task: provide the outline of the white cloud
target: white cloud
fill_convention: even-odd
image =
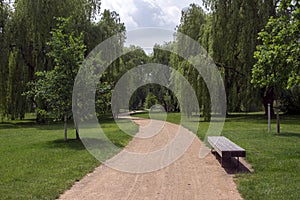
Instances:
[[[181,15],[181,10],[186,7],[188,7],[191,3],[202,4],[202,0],[140,0],[102,0],[102,9],[109,9],[115,11],[120,14],[121,21],[125,23],[127,30],[130,30],[143,27],[161,27],[166,28],[172,30],[179,24]]]
[[[135,21],[133,17],[132,13],[136,11],[137,9],[135,5],[134,0],[102,0],[101,2],[101,6],[102,10],[107,9],[108,9],[112,11],[116,11],[120,16],[121,17],[121,21],[125,23],[126,27],[137,27],[138,25]]]
[[[151,48],[155,43],[160,44],[173,40],[173,33],[176,26],[179,25],[181,16],[181,10],[187,7],[192,3],[195,3],[202,6],[202,0],[134,0],[102,0],[102,9],[108,9],[112,11],[116,11],[120,15],[121,21],[125,23],[126,28],[128,32],[127,45],[131,44],[141,46],[145,51],[149,53]],[[135,30],[141,28],[148,28],[146,27],[158,28],[162,28],[170,31],[166,31],[155,29],[146,29],[134,31],[130,33],[131,30]]]

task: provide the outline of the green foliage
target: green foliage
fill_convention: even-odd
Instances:
[[[118,33],[120,34],[124,34],[125,30],[125,27],[123,23],[122,24],[119,15],[119,14],[114,11],[104,10],[104,11],[101,16],[101,20],[100,20],[99,24],[102,30],[102,41]],[[121,40],[121,45],[124,41],[124,38],[120,38]]]
[[[174,48],[174,44],[171,42],[161,45],[155,44],[153,48],[153,53],[152,60],[154,63],[158,63],[163,65],[170,66],[171,53],[170,51]]]
[[[18,58],[20,55],[18,51],[15,51],[10,53],[9,59],[7,89],[7,96],[6,94],[7,102],[7,110],[10,117],[13,120],[17,118],[23,119],[26,111],[26,99],[22,94],[22,92],[26,84],[27,80],[27,74],[24,66],[25,64],[21,62],[17,63]]]
[[[149,93],[146,98],[145,103],[145,109],[150,109],[150,108],[158,103],[157,98],[154,94],[150,93]]]
[[[0,92],[2,97],[0,101],[0,114],[13,118],[22,117],[26,111],[32,111],[34,104],[40,104],[32,99],[25,99],[21,94],[27,90],[26,83],[35,80],[37,71],[46,71],[54,69],[54,62],[47,54],[49,51],[47,43],[51,38],[51,30],[57,23],[54,17],[73,17],[73,30],[78,34],[82,32],[90,36],[94,26],[91,21],[100,11],[100,0],[67,0],[63,1],[33,0],[22,0],[14,1],[12,10],[5,1],[1,0],[0,4]],[[85,37],[85,43],[90,44],[93,39],[98,42],[97,38]],[[16,61],[8,60],[9,57],[14,58]],[[14,68],[17,70],[8,70]],[[9,90],[10,87],[15,90]],[[42,109],[46,109],[45,105]]]
[[[141,65],[149,63],[149,58],[141,47],[131,46],[129,47],[124,47],[123,51],[124,51],[122,56],[109,66],[105,73],[102,77],[100,81],[100,87],[105,87],[105,85],[109,85],[112,90],[122,76],[127,72],[132,69]],[[130,101],[130,109],[139,109],[137,108],[143,109],[143,107],[139,107],[140,102],[144,102],[146,97],[145,90],[138,90],[140,91],[133,93],[135,94],[130,94],[132,97]],[[107,90],[107,91],[105,96],[109,98],[106,102],[106,108],[110,109],[111,95],[111,91]],[[132,76],[129,83],[128,87],[134,88],[135,81],[133,81],[138,80],[139,76]],[[97,91],[97,96],[101,97],[101,91]],[[115,110],[114,113],[118,113],[120,111]],[[106,110],[108,109],[103,109]]]
[[[0,117],[1,121],[7,114],[8,106],[6,95],[7,93],[8,77],[8,69],[9,49],[9,33],[8,26],[10,22],[11,12],[8,5],[2,0],[0,2],[0,97],[1,95],[0,102]]]
[[[261,98],[259,90],[252,87],[250,83],[251,79],[251,70],[255,62],[253,55],[254,52],[258,43],[257,34],[265,25],[269,17],[275,14],[275,2],[272,0],[267,0],[263,1],[259,0],[247,0],[243,1],[231,0],[206,0],[205,3],[211,10],[211,44],[211,55],[223,74],[227,98],[227,106],[229,111],[249,111],[259,107]]]
[[[284,92],[283,93],[280,98],[281,98],[281,111],[282,111],[289,114],[299,114],[300,112],[300,86],[296,86],[291,89],[287,90]]]
[[[106,50],[108,51],[101,52],[101,55],[105,56],[107,59],[119,54],[123,51],[125,36],[125,27],[123,23],[121,23],[119,15],[115,11],[104,10],[101,14],[101,19],[97,24],[93,24],[90,31],[85,36],[89,41],[87,44],[88,50],[90,50],[103,41],[113,36],[118,36],[118,40],[113,44],[115,45]],[[106,113],[111,111],[111,100],[113,88],[121,76],[127,69],[131,67],[123,64],[124,63],[120,57],[110,64],[107,70],[102,74],[98,84],[97,83],[96,98],[96,110],[98,115]],[[98,56],[93,61],[89,60],[89,61],[103,65],[103,61]]]
[[[49,114],[46,110],[38,108],[34,109],[36,110],[37,119],[37,123],[38,122],[42,124],[46,122],[46,118],[47,119],[49,118]]]
[[[178,28],[178,32],[182,33],[188,36],[194,40],[201,42],[204,46],[202,47],[209,51],[211,44],[209,33],[210,29],[209,15],[205,14],[205,13],[201,7],[195,4],[191,4],[189,8],[186,11],[182,12],[181,23]],[[200,108],[203,112],[206,117],[206,120],[210,121],[210,99],[207,88],[204,82],[203,78],[195,68],[189,62],[172,53],[170,62],[172,67],[178,70],[189,82],[194,89],[198,99]],[[197,52],[197,47],[193,47],[193,44],[190,44],[190,40],[186,40],[186,38],[179,35],[176,40],[175,50],[188,57],[191,59],[199,61],[200,64],[203,59],[199,58],[199,56],[194,53]],[[176,89],[176,95],[184,102],[189,102],[189,96],[186,92],[185,88],[181,84],[174,76],[172,73],[171,80],[171,84],[174,84]],[[190,116],[195,111],[193,107],[188,107],[189,103],[184,103],[186,105],[186,109],[181,111]]]
[[[111,108],[112,88],[112,85],[107,82],[103,82],[103,81],[98,84],[96,95],[96,112],[98,115],[105,114],[109,112]]]
[[[299,83],[299,21],[299,1],[283,0],[276,17],[272,18],[260,36],[265,38],[265,42],[269,45],[262,45],[257,48],[256,57],[264,57],[252,70],[256,60],[252,57],[258,43],[257,34],[265,25],[268,19],[276,14],[276,0],[247,0],[243,1],[231,0],[204,0],[205,5],[211,10],[207,14],[200,6],[193,4],[186,10],[182,12],[181,22],[178,26],[178,31],[184,33],[200,43],[214,59],[224,78],[229,111],[247,111],[260,109],[261,98],[265,104],[273,102],[273,88],[266,85],[281,83],[289,88]],[[120,33],[119,43],[113,48],[115,52],[106,52],[110,55],[123,51],[125,36],[125,27],[117,13],[106,10],[100,13],[100,0],[67,0],[63,1],[35,0],[21,0],[15,1],[14,8],[10,9],[6,2],[0,0],[0,96],[0,114],[13,118],[22,118],[26,111],[33,111],[34,105],[46,111],[50,111],[53,103],[32,98],[25,99],[21,94],[28,89],[25,84],[40,78],[44,79],[46,72],[53,70],[57,72],[60,68],[55,69],[56,63],[64,60],[58,52],[53,52],[51,56],[47,55],[52,49],[47,43],[52,37],[51,31],[58,21],[54,19],[72,17],[72,22],[67,29],[74,31],[74,35],[81,36],[86,47],[85,56],[89,53],[96,45],[115,34]],[[179,71],[188,79],[195,90],[198,98],[200,107],[204,110],[208,120],[210,116],[210,104],[207,89],[200,75],[181,58],[167,51],[161,50],[157,44],[150,59],[143,50],[138,48],[112,63],[105,76],[101,78],[97,93],[99,97],[97,101],[98,111],[102,113],[110,110],[110,103],[111,89],[119,78],[128,70],[141,64],[145,64],[151,61],[171,66]],[[131,103],[131,108],[137,108],[143,105],[148,92],[152,90],[166,109],[170,111],[178,111],[179,107],[175,95],[163,87],[152,86],[147,89],[140,90],[140,93],[135,93]],[[192,47],[181,36],[177,37],[178,47],[171,43],[162,45],[163,48],[172,48],[183,53],[195,57]],[[253,83],[260,84],[261,89],[255,88],[250,84],[251,78]],[[273,84],[266,84],[265,76],[272,80]],[[99,23],[93,22],[96,16],[101,16]],[[177,84],[170,75],[170,84]],[[48,73],[48,79],[58,75]],[[69,59],[74,59],[75,55],[69,55]],[[35,74],[40,71],[45,74]],[[60,81],[66,81],[62,76]],[[271,62],[271,58],[277,61]]]
[[[262,45],[257,46],[257,51],[255,52],[254,57],[257,61],[252,71],[252,82],[255,86],[262,87],[274,87],[278,90],[295,86],[300,85],[300,44],[299,40],[300,36],[300,9],[298,0],[296,3],[291,0],[285,0],[281,1],[277,17],[271,17],[263,30],[259,34],[259,38],[262,42]]]
[[[52,38],[48,45],[50,51],[48,54],[49,57],[53,58],[55,65],[54,69],[50,71],[37,72],[36,75],[39,78],[31,84],[31,90],[26,95],[31,96],[38,102],[43,102],[43,105],[47,105],[47,110],[52,112],[57,119],[62,119],[63,116],[67,116],[68,119],[72,114],[72,96],[74,81],[80,66],[84,58],[84,54],[86,47],[83,42],[83,35],[77,36],[74,31],[70,29],[71,19],[58,18],[58,23],[57,28],[54,28],[52,32]]]
[[[201,38],[202,38],[205,32],[205,29],[207,21],[206,15],[202,8],[198,5],[194,4],[191,4],[188,9],[182,12],[181,21],[180,25],[178,27],[178,31],[188,36],[194,40],[197,41]],[[195,52],[194,48],[197,48],[192,46],[192,44],[188,44],[186,40],[179,35],[176,39],[177,39],[178,43],[178,50],[180,51],[182,55],[190,56],[194,56]]]
[[[157,99],[157,103],[163,106],[166,111],[169,112],[174,112],[179,111],[177,98],[175,95],[174,91],[169,90],[167,87],[165,87],[155,84],[151,84],[153,85],[149,85],[144,89],[147,94],[151,93],[155,95]],[[174,44],[173,42],[169,42],[161,45],[156,44],[153,49],[153,53],[150,58],[151,62],[171,67],[171,59],[172,59],[171,55],[172,55],[171,51],[174,50]],[[164,78],[165,76],[168,81],[167,85],[171,87],[171,71],[165,71],[164,74]],[[155,71],[157,72],[152,72],[152,76],[159,76],[157,75],[163,72],[161,71]]]
[[[251,69],[255,62],[253,54],[258,43],[257,34],[264,26],[269,16],[275,14],[275,8],[274,1],[270,0],[263,1],[255,0],[240,1],[230,0],[221,1],[217,0],[206,0],[205,5],[210,8],[210,13],[205,13],[200,6],[193,4],[186,10],[182,14],[181,24],[178,27],[178,31],[184,33],[202,44],[203,48],[207,50],[208,55],[212,56],[223,77],[227,96],[227,109],[230,111],[243,111],[260,110],[261,96],[265,92],[255,88],[250,84],[251,76]],[[174,68],[184,75],[188,79],[190,84],[193,86],[199,101],[200,108],[205,111],[206,119],[210,119],[210,109],[209,95],[203,79],[196,70],[181,58],[172,54],[170,64]],[[178,46],[174,48],[179,51],[184,55],[188,55],[193,59],[198,59],[198,55],[194,55],[194,47],[178,35],[176,39]],[[177,80],[172,80],[172,84],[177,84]],[[183,94],[178,95],[184,98]],[[178,85],[177,89],[181,89]]]

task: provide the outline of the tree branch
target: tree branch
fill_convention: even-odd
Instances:
[[[224,64],[220,63],[215,63],[218,68],[222,68],[230,70],[241,76],[245,77],[247,76],[243,73],[235,69],[234,67],[230,66],[225,66]]]

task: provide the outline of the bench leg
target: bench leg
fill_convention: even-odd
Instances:
[[[212,147],[211,152],[211,153],[215,155],[216,159],[217,159],[218,154]],[[221,155],[220,157],[221,163],[221,167],[223,167],[223,159]]]

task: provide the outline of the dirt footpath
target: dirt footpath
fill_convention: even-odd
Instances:
[[[93,173],[89,174],[62,195],[59,199],[64,200],[128,200],[147,199],[151,200],[155,199],[184,200],[210,200],[215,200],[219,199],[226,200],[233,200],[242,199],[238,192],[232,176],[228,175],[211,153],[203,159],[199,159],[199,152],[200,148],[203,144],[199,139],[195,139],[190,147],[181,158],[174,163],[167,167],[154,172],[142,174],[130,174],[114,170],[102,165],[96,169]],[[159,134],[147,139],[133,139],[126,148],[131,151],[138,152],[151,152],[160,149],[174,138],[174,130],[178,129],[178,125],[166,123],[164,127]],[[136,120],[134,121],[142,127],[147,125],[150,120]]]

